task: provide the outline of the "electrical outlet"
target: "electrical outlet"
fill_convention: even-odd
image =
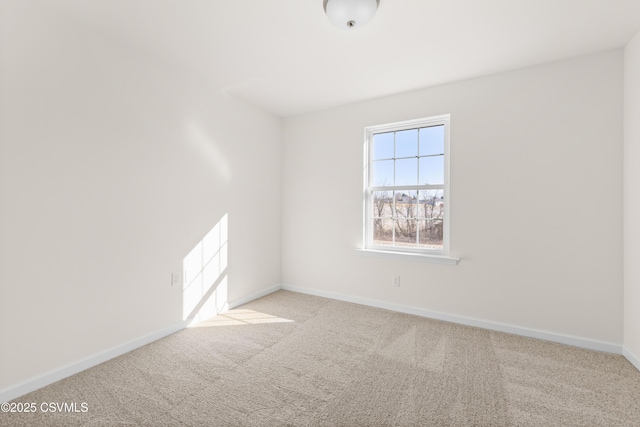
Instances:
[[[398,275],[394,275],[392,278],[392,286],[395,287],[399,287],[400,285],[400,276]]]
[[[171,286],[174,286],[178,284],[179,278],[179,274],[177,273],[172,273],[172,279]]]

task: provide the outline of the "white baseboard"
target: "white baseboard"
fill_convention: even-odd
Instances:
[[[617,354],[622,354],[622,346],[618,344],[587,339],[583,338],[526,328],[461,316],[437,312],[414,307],[363,298],[315,289],[283,284],[282,289],[306,294],[328,298],[364,305],[445,321],[470,326],[544,340],[587,349]]]
[[[180,322],[164,329],[155,332],[112,348],[103,352],[93,355],[63,367],[37,377],[33,378],[15,386],[4,389],[0,391],[0,403],[10,401],[33,391],[80,372],[116,357],[124,354],[157,340],[186,328],[186,322]]]
[[[275,285],[273,286],[254,293],[250,295],[228,302],[228,308],[231,309],[235,308],[239,306],[247,303],[282,289],[282,285]]]
[[[453,315],[407,306],[314,289],[289,285],[276,285],[235,300],[228,303],[229,310],[282,289],[295,292],[312,295],[390,310],[455,323],[545,340],[578,347],[617,354],[623,354],[634,366],[640,370],[640,360],[627,349],[618,344],[610,343],[519,327],[461,316]],[[188,322],[184,321],[166,328],[81,360],[19,384],[0,391],[0,402],[6,402],[70,376],[148,344],[185,328]]]
[[[634,367],[640,371],[640,359],[629,350],[625,347],[623,347],[623,354],[624,356]]]
[[[137,339],[128,342],[121,345],[70,364],[61,368],[23,382],[23,383],[0,390],[0,403],[12,400],[43,387],[119,356],[131,351],[188,327],[192,320],[187,320]],[[259,298],[281,289],[281,285],[276,285],[242,298],[240,298],[228,303],[228,310]]]

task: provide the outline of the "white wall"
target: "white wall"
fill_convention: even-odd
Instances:
[[[242,298],[280,283],[280,172],[282,120],[210,90],[185,73],[130,47],[29,2],[2,2],[0,78],[0,392],[105,351],[182,322],[182,285],[171,286],[171,272],[181,272],[183,258],[226,213],[229,227],[228,299]]]
[[[640,369],[640,166],[640,32],[627,45],[624,52],[624,201],[624,344],[627,357]]]
[[[288,119],[284,121],[283,222],[282,282],[303,290],[364,299],[547,332],[620,347],[622,343],[622,51],[615,51],[378,99]],[[364,257],[354,250],[361,246],[363,127],[447,113],[451,113],[451,254],[462,259],[457,266]],[[401,288],[391,287],[391,275],[401,274]]]

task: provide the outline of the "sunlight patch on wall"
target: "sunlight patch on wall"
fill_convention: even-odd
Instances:
[[[228,217],[226,213],[220,220],[189,253],[183,260],[183,320],[199,321],[214,316],[228,308],[227,290],[228,286],[226,271],[227,267],[228,245]]]
[[[193,326],[196,327],[229,326],[236,326],[262,324],[273,323],[290,323],[295,321],[252,310],[246,309],[235,309],[216,316],[210,319],[201,322]]]

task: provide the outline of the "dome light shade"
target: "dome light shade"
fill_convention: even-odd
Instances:
[[[324,0],[324,6],[325,12],[330,22],[339,28],[344,29],[353,29],[362,27],[374,17],[379,4],[379,0]]]

